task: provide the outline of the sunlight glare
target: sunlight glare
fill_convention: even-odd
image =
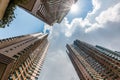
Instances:
[[[71,12],[74,13],[76,13],[78,10],[78,6],[74,4],[73,4],[71,8]]]

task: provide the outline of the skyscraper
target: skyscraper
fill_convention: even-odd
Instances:
[[[67,45],[67,50],[68,48],[67,52],[74,66],[75,70],[76,70],[78,75],[81,80],[120,80],[120,54],[118,53],[105,48],[97,45],[98,46],[93,46],[87,43],[77,40],[76,39],[72,45]]]
[[[48,47],[48,42],[47,37],[48,35],[46,34],[37,33],[33,34],[25,35],[9,38],[0,40],[0,80],[36,80],[39,75],[41,67],[45,57]]]
[[[50,25],[53,25],[55,23],[60,23],[65,16],[66,16],[70,9],[73,4],[77,2],[77,0],[27,0],[29,1],[23,4],[19,4],[19,6],[26,10],[28,12],[32,14],[46,23]]]

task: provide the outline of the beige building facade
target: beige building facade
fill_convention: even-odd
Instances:
[[[110,50],[100,46],[94,46],[79,40],[75,40],[73,44],[71,45],[67,45],[67,51],[68,55],[70,58],[71,62],[72,62],[75,69],[80,79],[81,80],[120,80],[120,54],[116,52]]]
[[[70,10],[72,5],[76,3],[78,1],[76,0],[31,0],[26,3],[24,4],[19,4],[19,6],[23,8],[25,10],[41,20],[50,25],[53,25],[55,23],[60,23]]]
[[[9,38],[0,40],[0,80],[36,80],[39,75],[40,71],[41,68],[47,52],[48,46],[47,34],[36,33],[34,34],[25,35]]]
[[[4,16],[4,14],[8,5],[10,0],[0,0],[0,19],[1,21]]]

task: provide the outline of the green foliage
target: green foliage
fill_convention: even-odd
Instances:
[[[0,27],[3,28],[7,25],[8,27],[9,25],[11,22],[11,20],[12,22],[15,17],[14,12],[14,11],[16,7],[16,6],[13,1],[10,1],[10,2],[7,8],[3,18],[0,22]]]
[[[16,5],[21,3],[25,4],[23,3],[28,3],[26,2],[30,0],[10,0],[10,2],[7,8],[3,18],[0,22],[0,28],[4,28],[7,24],[8,27],[10,23],[14,20],[15,16],[14,10],[16,9]]]

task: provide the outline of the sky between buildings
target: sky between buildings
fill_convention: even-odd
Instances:
[[[49,32],[49,38],[50,46],[47,54],[46,59],[39,77],[39,80],[79,80],[77,75],[66,53],[66,48],[65,46],[67,43],[72,44],[72,43],[75,39],[79,39],[88,43],[95,45],[97,44],[98,45],[108,48],[112,50],[120,51],[120,0],[78,0],[78,2],[76,4],[78,8],[77,12],[69,12],[69,13],[60,24],[56,24],[52,26],[52,27],[44,23],[33,16],[29,14],[23,10],[19,8],[18,7],[15,11],[16,15],[16,19],[9,25],[11,26],[2,29],[1,27],[0,32],[0,36],[1,40],[3,38],[15,36],[20,35],[33,33],[38,32]]]

